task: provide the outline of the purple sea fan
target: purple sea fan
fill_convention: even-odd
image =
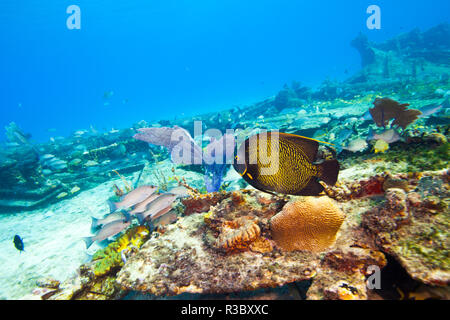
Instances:
[[[227,164],[231,163],[233,159],[235,143],[235,137],[231,134],[226,134],[218,140],[212,139],[211,143],[206,147],[206,151],[204,156],[205,180],[205,185],[208,192],[215,192],[219,190],[222,183],[223,175]]]
[[[207,192],[214,192],[219,190],[221,185],[224,172],[227,164],[230,164],[233,160],[235,144],[235,139],[233,134],[227,133],[217,140],[212,138],[210,143],[205,149],[205,153],[203,154],[201,147],[197,145],[190,135],[188,131],[175,125],[173,128],[167,127],[144,128],[138,129],[139,132],[133,138],[152,144],[166,147],[171,153],[171,160],[176,164],[202,164],[205,169],[205,183]]]
[[[152,144],[166,147],[171,154],[171,160],[176,164],[202,164],[202,150],[195,142],[190,135],[189,132],[184,129],[177,126],[172,127],[174,128],[166,127],[144,128],[137,129],[138,133],[133,136],[136,139]]]

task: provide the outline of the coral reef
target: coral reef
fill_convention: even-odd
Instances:
[[[150,232],[145,226],[137,226],[129,229],[115,241],[111,243],[106,247],[96,252],[92,257],[91,261],[80,266],[77,276],[69,279],[61,283],[59,281],[51,279],[37,282],[38,289],[33,291],[29,298],[56,300],[98,300],[117,299],[122,297],[127,293],[120,289],[115,280],[116,274],[124,264],[127,259],[136,253],[145,241],[149,238]]]
[[[282,211],[270,219],[270,225],[272,237],[277,245],[286,251],[303,250],[318,252],[325,250],[334,244],[336,235],[345,217],[334,201],[327,197],[306,197],[285,205]]]
[[[288,200],[282,197],[268,196],[258,191],[248,191],[244,190],[227,193],[225,198],[205,214],[195,214],[182,218],[172,225],[161,235],[153,237],[145,243],[139,252],[128,261],[119,273],[117,280],[123,289],[136,290],[156,295],[176,295],[184,292],[197,293],[226,293],[259,288],[279,286],[288,283],[314,278],[319,273],[329,274],[332,263],[324,263],[322,254],[306,251],[296,251],[288,252],[280,250],[272,238],[269,219],[281,210]],[[348,249],[354,242],[351,231],[355,226],[344,222],[343,236],[338,236],[336,250],[356,250],[360,255],[349,255],[340,273],[346,274],[352,265],[362,269],[369,263],[384,265],[383,255],[374,249]],[[339,265],[332,268],[340,269]]]
[[[168,227],[164,234],[151,239],[144,244],[137,256],[131,257],[119,274],[117,280],[124,289],[128,288],[158,295],[173,295],[185,292],[198,293],[224,293],[245,290],[252,290],[262,287],[272,287],[298,280],[309,279],[314,276],[319,256],[300,252],[281,254],[275,250],[267,251],[267,243],[257,235],[260,231],[262,237],[267,237],[269,233],[268,219],[286,202],[279,198],[272,199],[269,205],[262,206],[255,200],[255,196],[261,192],[251,191],[232,196],[230,192],[226,199],[211,208],[211,212],[205,215],[193,214]],[[231,241],[222,241],[225,237]],[[227,243],[224,247],[217,245]],[[231,248],[240,250],[228,250]]]
[[[426,284],[437,285],[448,285],[450,281],[450,262],[448,257],[449,243],[449,212],[448,208],[449,190],[449,172],[445,170],[436,174],[424,173],[419,181],[412,178],[409,182],[409,191],[396,188],[389,188],[386,193],[386,202],[370,210],[363,215],[362,223],[374,236],[377,247],[395,257],[413,278]],[[440,187],[434,189],[437,193],[433,195],[432,187],[423,181],[435,180]],[[424,189],[422,185],[428,185]]]
[[[214,245],[217,249],[221,249],[227,252],[238,250],[248,250],[249,245],[253,243],[257,239],[260,237],[261,231],[258,225],[258,221],[251,217],[247,216],[243,216],[231,221],[227,221],[223,222],[220,228],[220,234],[216,241]]]
[[[40,280],[31,297],[41,299],[117,299],[129,294],[151,294],[151,298],[183,294],[222,294],[228,298],[237,292],[304,286],[302,293],[309,299],[373,299],[378,293],[366,285],[374,265],[384,272],[395,263],[418,287],[403,294],[404,298],[447,297],[450,274],[448,231],[449,227],[449,111],[444,99],[450,94],[449,25],[444,24],[423,32],[414,30],[377,45],[361,35],[351,43],[361,54],[363,69],[343,82],[326,79],[316,91],[295,83],[285,87],[277,94],[261,102],[197,116],[149,123],[142,121],[132,129],[114,130],[108,133],[78,132],[65,139],[52,138],[49,143],[31,144],[30,137],[14,124],[6,127],[9,143],[0,149],[0,209],[4,212],[30,209],[61,201],[119,175],[124,187],[115,185],[116,196],[133,187],[123,176],[140,171],[144,180],[168,190],[172,182],[185,186],[189,195],[175,208],[178,214],[173,213],[151,233],[142,227],[131,228],[119,239],[94,254],[92,260],[79,268],[77,276],[62,282],[50,279]],[[191,160],[198,159],[203,141],[214,147],[214,141],[192,139],[194,122],[199,120],[206,126],[220,129],[243,128],[239,135],[249,135],[264,129],[293,133],[335,144],[336,150],[322,145],[319,151],[321,159],[334,157],[339,147],[356,138],[365,141],[369,130],[389,124],[403,128],[400,140],[393,142],[369,142],[374,147],[354,154],[346,150],[338,154],[342,169],[336,186],[325,185],[324,195],[318,198],[306,198],[266,194],[249,188],[237,175],[224,182],[225,164],[205,166],[174,165],[168,160],[170,153],[145,142],[166,146],[171,152],[175,144],[169,138],[178,127],[187,145],[194,146]],[[432,106],[435,111],[419,113],[425,106]]]
[[[225,196],[225,192],[214,192],[216,193],[211,193],[195,195],[181,200],[182,203],[185,207],[184,211],[184,215],[190,215],[194,213],[200,213],[205,212],[210,210],[210,207],[215,205],[222,200]]]

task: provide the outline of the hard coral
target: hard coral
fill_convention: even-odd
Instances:
[[[305,197],[298,200],[287,203],[283,208],[283,210],[270,219],[270,226],[273,239],[279,247],[286,251],[305,250],[315,252],[323,251],[333,245],[335,240],[336,235],[345,217],[343,213],[332,199],[325,197]]]
[[[249,249],[253,252],[264,253],[270,252],[273,250],[273,246],[271,241],[265,238],[261,237],[260,237],[257,239],[249,245]]]
[[[225,221],[222,225],[220,230],[220,234],[215,243],[215,247],[223,250],[227,252],[237,251],[244,250],[248,249],[248,246],[260,236],[261,231],[255,219],[251,217],[247,216],[243,216],[236,219],[232,221]]]
[[[209,211],[210,207],[215,205],[222,200],[225,196],[225,194],[221,192],[212,193],[204,194],[183,199],[182,203],[185,207],[184,213],[185,217],[194,213],[200,213],[204,212]]]
[[[356,181],[352,181],[345,183],[338,183],[334,186],[324,185],[325,189],[324,190],[327,195],[331,198],[338,201],[344,201],[366,197],[377,196],[384,193],[383,185],[384,187],[385,177],[383,176],[377,175],[364,180]]]
[[[139,226],[130,229],[116,241],[111,243],[105,248],[98,251],[93,255],[92,259],[95,263],[93,266],[93,272],[95,276],[102,276],[120,268],[123,264],[122,257],[122,251],[130,252],[132,248],[138,249],[148,238],[149,232],[147,228],[143,226]]]
[[[378,206],[367,211],[362,217],[362,225],[374,238],[376,246],[381,250],[391,255],[402,265],[412,278],[431,285],[445,286],[450,283],[450,262],[448,258],[448,242],[450,226],[448,216],[448,206],[449,190],[446,186],[448,170],[434,172],[422,172],[423,177],[418,181],[417,186],[412,192],[396,188],[389,188],[386,192],[386,201]],[[434,189],[433,185],[441,186]]]

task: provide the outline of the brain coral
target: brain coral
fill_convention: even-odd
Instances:
[[[325,196],[323,197],[304,197],[286,204],[281,212],[272,217],[270,221],[272,237],[278,246],[285,251],[304,250],[315,252],[323,251],[334,244],[336,234],[340,227],[345,217],[342,211],[339,209],[334,200]]]

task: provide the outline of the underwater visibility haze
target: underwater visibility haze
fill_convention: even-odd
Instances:
[[[449,212],[450,3],[444,0],[352,1],[173,1],[6,1],[0,3],[0,106],[0,237],[0,299],[100,300],[119,299],[223,299],[398,300],[448,299],[450,295]]]

